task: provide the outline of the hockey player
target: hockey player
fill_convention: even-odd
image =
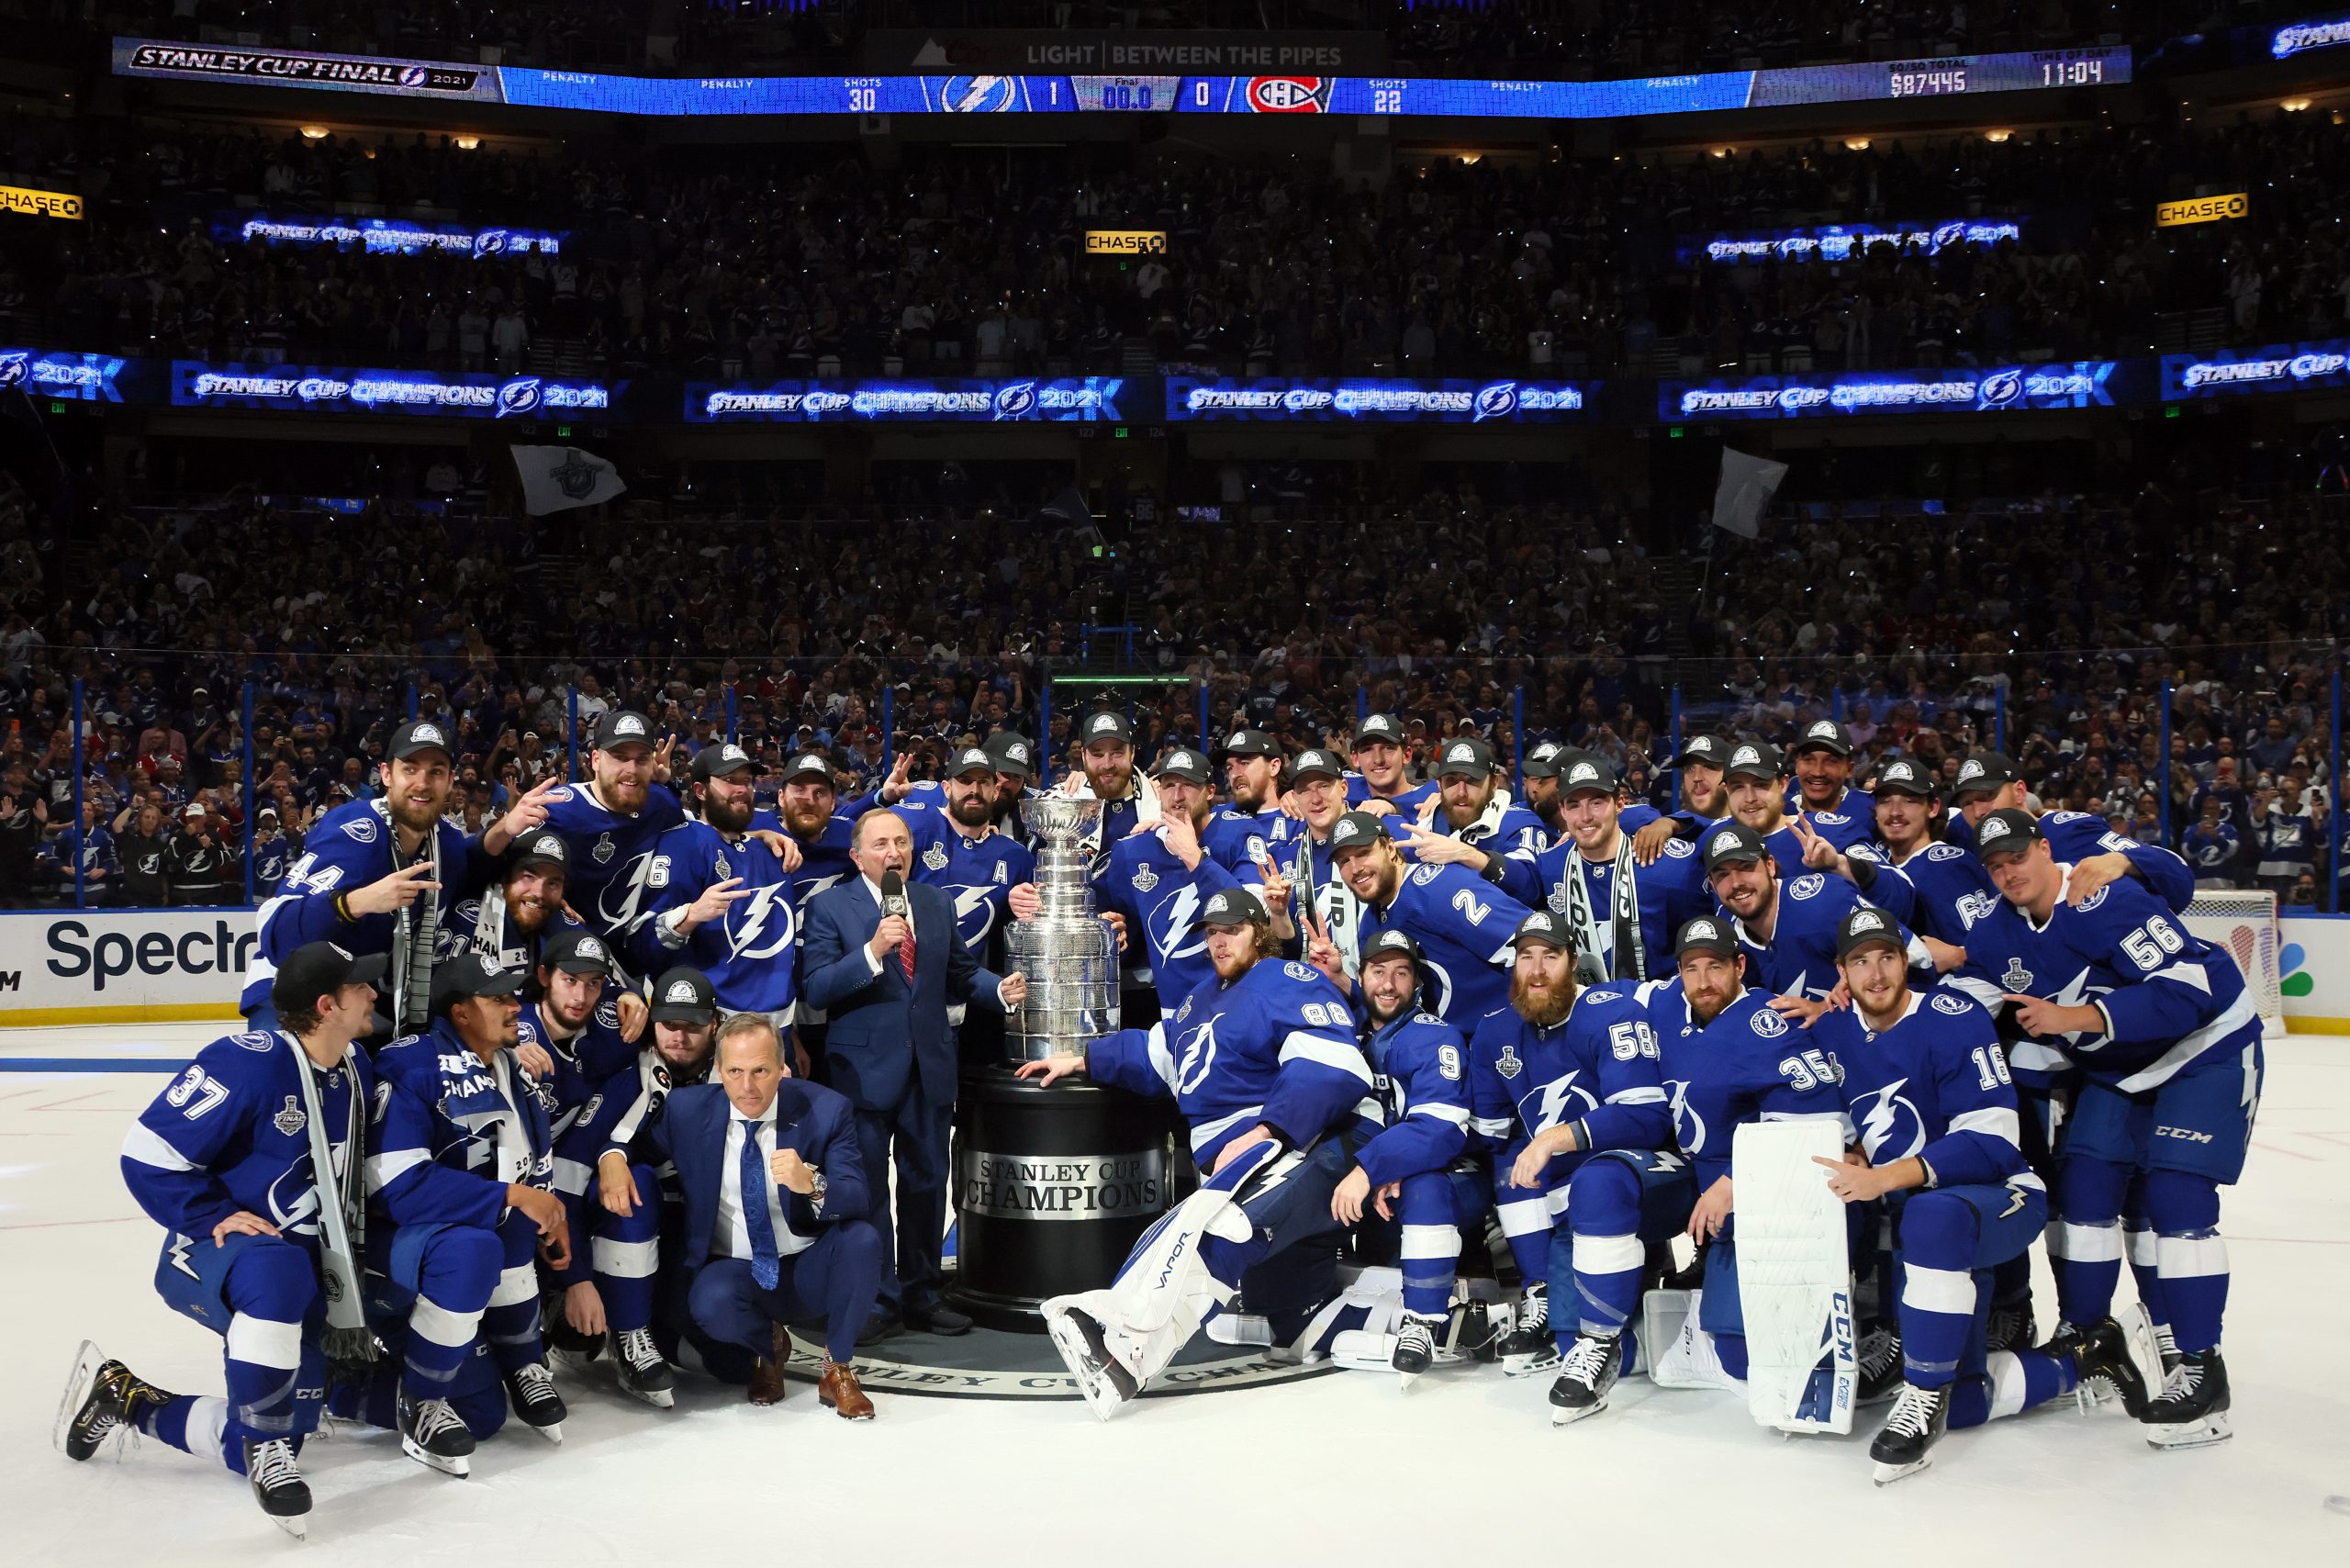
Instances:
[[[1082,771],[1063,779],[1059,787],[1062,793],[1089,795],[1104,802],[1097,845],[1103,853],[1141,824],[1157,820],[1156,799],[1136,776],[1134,733],[1124,714],[1106,710],[1088,715],[1080,724]]]
[[[495,959],[503,968],[535,969],[542,946],[557,930],[572,924],[565,911],[569,851],[560,833],[542,826],[516,840],[501,861],[485,863],[485,873],[495,868],[487,886],[476,896],[457,901],[441,929],[438,963],[466,948]]]
[[[1292,797],[1301,814],[1301,830],[1283,850],[1280,875],[1292,888],[1292,915],[1334,946],[1344,973],[1351,976],[1359,967],[1359,939],[1364,908],[1335,868],[1331,834],[1347,810],[1348,774],[1335,753],[1318,747],[1301,751],[1291,763]]]
[[[1433,779],[1411,786],[1404,774],[1408,759],[1404,727],[1392,714],[1375,713],[1363,717],[1353,734],[1349,757],[1357,772],[1348,781],[1349,808],[1365,810],[1375,815],[1417,816],[1426,801],[1438,794],[1438,785]]]
[[[1393,1221],[1404,1308],[1391,1363],[1406,1386],[1433,1365],[1438,1338],[1447,1327],[1461,1245],[1461,1223],[1483,1214],[1482,1193],[1472,1192],[1463,1203],[1449,1167],[1465,1148],[1470,1117],[1464,1046],[1459,1031],[1417,1006],[1422,956],[1417,944],[1401,930],[1387,930],[1371,941],[1361,958],[1362,1046],[1384,1118],[1359,1123],[1355,1163],[1332,1193],[1331,1214],[1343,1226]]]
[[[1237,863],[1255,865],[1270,860],[1304,824],[1282,810],[1280,803],[1283,753],[1280,744],[1263,730],[1244,727],[1235,731],[1224,745],[1225,777],[1231,803],[1214,811],[1201,838],[1208,852],[1229,868]]]
[[[1048,1084],[1077,1071],[1135,1093],[1174,1099],[1190,1129],[1193,1158],[1204,1175],[1201,1188],[1145,1233],[1108,1289],[1046,1300],[1041,1306],[1055,1345],[1096,1416],[1104,1420],[1149,1384],[1211,1314],[1229,1306],[1247,1276],[1270,1260],[1288,1263],[1294,1281],[1266,1275],[1249,1285],[1277,1299],[1251,1301],[1252,1310],[1303,1319],[1336,1290],[1330,1254],[1280,1257],[1331,1238],[1340,1228],[1330,1205],[1349,1164],[1340,1133],[1358,1113],[1377,1115],[1371,1073],[1357,1045],[1346,1000],[1326,978],[1304,963],[1280,960],[1267,910],[1253,892],[1235,886],[1211,895],[1201,915],[1215,976],[1148,1031],[1128,1029],[1095,1041],[1085,1051],[1023,1064],[1019,1074]],[[1305,1299],[1280,1300],[1285,1286]]]
[[[2078,904],[2109,881],[2134,874],[2176,913],[2184,913],[2193,898],[2193,871],[2179,855],[2160,846],[2143,845],[2110,831],[2106,819],[2090,812],[2040,812],[2036,818],[2057,862],[2074,867],[2067,887],[2067,902]],[[1950,843],[1975,849],[1975,828],[1992,812],[2002,809],[2029,810],[2021,775],[2012,761],[1995,751],[1972,753],[1962,763],[1948,796],[1955,818],[1946,821],[1945,834]]]
[[[1002,778],[997,758],[982,747],[966,747],[950,757],[937,803],[929,810],[903,810],[913,843],[912,880],[944,888],[954,897],[960,935],[974,957],[983,963],[1007,913],[1012,888],[1033,881],[1035,857],[1013,832],[1002,828],[997,804]]]
[[[1160,758],[1155,780],[1158,818],[1152,826],[1111,842],[1108,856],[1097,860],[1092,883],[1098,909],[1115,919],[1131,958],[1139,946],[1163,1017],[1212,979],[1214,971],[1200,923],[1202,910],[1216,891],[1239,885],[1239,879],[1205,851],[1198,837],[1208,818],[1212,781],[1205,757],[1191,747],[1176,746]],[[1008,902],[1016,919],[1034,918],[1042,902],[1032,882],[1013,888]]]
[[[386,1339],[404,1338],[405,1357],[396,1414],[404,1450],[421,1464],[465,1476],[476,1438],[498,1428],[507,1412],[493,1395],[455,1402],[459,1375],[478,1344],[486,1344],[520,1419],[557,1443],[566,1411],[543,1357],[534,1254],[543,1238],[546,1260],[557,1271],[569,1261],[568,1229],[562,1204],[553,1192],[548,1114],[514,1058],[521,975],[467,952],[448,962],[434,976],[432,1027],[396,1040],[380,1053],[375,1067],[386,1086],[376,1098],[366,1170],[370,1201],[386,1222],[370,1236],[371,1314]]]
[[[1960,902],[1971,894],[1989,894],[1991,882],[1978,862],[1963,846],[1940,841],[1936,831],[1944,816],[1939,788],[1930,773],[1910,758],[1897,758],[1885,764],[1876,774],[1872,798],[1878,853],[1886,865],[1902,872],[1918,891],[1912,919],[1919,933],[1955,946],[1963,942],[1964,923],[1959,912]]]
[[[1428,1008],[1468,1036],[1483,1017],[1507,1006],[1511,935],[1528,912],[1524,905],[1462,867],[1443,865],[1405,866],[1378,816],[1359,810],[1344,814],[1331,829],[1332,858],[1348,887],[1365,908],[1358,936],[1364,943],[1385,928],[1403,929],[1420,945],[1432,985]]]
[[[1703,1290],[1695,1294],[1681,1338],[1673,1346],[1651,1346],[1657,1381],[1685,1386],[1742,1383],[1747,1373],[1743,1313],[1738,1288],[1730,1167],[1735,1128],[1749,1121],[1812,1118],[1843,1121],[1842,1104],[1825,1054],[1794,1031],[1762,991],[1746,987],[1744,948],[1730,920],[1708,914],[1686,923],[1675,938],[1676,978],[1643,987],[1680,1151],[1692,1161],[1696,1201],[1687,1218],[1687,1234],[1705,1249]]]
[[[2135,1410],[2154,1447],[2197,1447],[2230,1437],[2228,1381],[2219,1346],[2230,1271],[2219,1223],[2219,1188],[2239,1178],[2258,1103],[2264,1064],[2263,1025],[2232,956],[2188,932],[2154,894],[2123,878],[2075,906],[2065,894],[2072,869],[2056,860],[2038,823],[2028,812],[2003,807],[1976,823],[1976,844],[2000,899],[1969,906],[1964,989],[1986,1004],[2007,1007],[2033,1042],[2086,1074],[2065,1133],[2055,1203],[2062,1257],[2053,1257],[2063,1321],[2076,1334],[2108,1317],[2122,1257],[2122,1216],[2134,1181],[2154,1242],[2154,1318],[2171,1328],[2179,1356],[2160,1394]]]
[[[1904,934],[1884,912],[1863,905],[1848,912],[1838,927],[1837,957],[1854,1005],[1821,1019],[1810,1040],[1828,1052],[1858,1143],[1841,1162],[1818,1158],[1830,1190],[1847,1204],[1886,1201],[1898,1278],[1903,1382],[1900,1396],[1870,1447],[1879,1485],[1923,1469],[1945,1428],[1969,1428],[2072,1392],[2086,1375],[2110,1377],[2143,1403],[2146,1383],[2160,1374],[2148,1328],[2128,1335],[2111,1320],[2054,1352],[1990,1350],[1986,1337],[1992,1271],[2027,1253],[2047,1221],[2047,1193],[2020,1151],[2017,1102],[1991,1015],[1951,985],[1911,988]]]
[[[785,762],[778,776],[778,816],[799,857],[792,885],[795,923],[804,917],[808,900],[855,873],[849,853],[856,817],[841,810],[830,760],[822,751],[799,752]]]
[[[1726,914],[1734,918],[1737,938],[1748,960],[1747,980],[1770,993],[1769,1006],[1806,1025],[1828,1009],[1841,978],[1835,960],[1836,924],[1849,910],[1864,902],[1863,887],[1844,876],[1810,869],[1785,881],[1762,836],[1741,822],[1718,827],[1706,840],[1704,854],[1707,884]],[[1908,885],[1894,873],[1848,857],[1835,857],[1823,839],[1806,838],[1807,844],[1867,879],[1872,890],[1881,882],[1907,893]],[[1911,937],[1912,960],[1930,971],[1939,965],[1955,966],[1960,953]],[[1886,909],[1898,921],[1907,917],[1907,909]]]
[[[1635,834],[1634,855],[1640,865],[1652,864],[1664,844],[1676,837],[1698,839],[1706,830],[1729,814],[1722,771],[1735,745],[1729,738],[1706,732],[1688,737],[1672,759],[1677,785],[1672,810],[1651,820],[1627,826]]]
[[[683,820],[656,840],[647,878],[652,915],[632,934],[628,951],[637,972],[652,973],[681,962],[706,975],[715,989],[723,1013],[755,1012],[773,1021],[789,1054],[795,1000],[799,923],[793,896],[796,879],[767,847],[750,838],[755,778],[764,767],[740,745],[722,742],[700,749],[692,761],[691,773],[699,791],[700,817]]]
[[[1500,787],[1500,773],[1491,746],[1472,735],[1446,742],[1439,757],[1438,781],[1439,793],[1423,803],[1416,816],[1400,818],[1390,829],[1405,859],[1463,864],[1497,885],[1508,885],[1505,859],[1518,861],[1520,875],[1530,874],[1534,858],[1547,842],[1541,822],[1531,812],[1511,801]]]
[[[1785,810],[1808,816],[1815,830],[1842,848],[1874,835],[1874,800],[1869,793],[1852,787],[1854,745],[1846,729],[1834,719],[1822,718],[1807,724],[1790,751],[1795,781],[1785,799]]]
[[[1517,782],[1523,805],[1543,825],[1545,848],[1554,846],[1565,837],[1559,778],[1561,771],[1561,754],[1568,749],[1556,741],[1544,741],[1526,752],[1519,765]]]
[[[667,783],[674,738],[664,738],[656,749],[653,722],[643,713],[617,707],[603,714],[595,730],[587,783],[561,785],[550,792],[547,823],[564,837],[571,852],[566,890],[571,908],[602,938],[624,949],[636,925],[651,913],[653,890],[649,879],[655,844],[663,834],[686,819],[683,806]]]
[[[1863,846],[1874,832],[1873,819],[1841,817],[1831,827],[1816,825],[1810,814],[1787,810],[1787,767],[1777,748],[1762,742],[1740,742],[1730,753],[1723,773],[1729,816],[1700,833],[1700,848],[1731,820],[1748,826],[1768,845],[1784,877],[1798,876],[1806,863],[1807,834],[1826,839],[1840,853]]]
[[[1602,1411],[1617,1378],[1638,1354],[1629,1319],[1639,1306],[1648,1246],[1670,1239],[1684,1224],[1695,1197],[1687,1165],[1675,1152],[1654,1032],[1633,986],[1611,983],[1577,993],[1573,945],[1566,920],[1548,909],[1530,912],[1516,932],[1510,1011],[1484,1019],[1471,1044],[1472,1128],[1491,1148],[1495,1203],[1527,1285],[1518,1316],[1500,1346],[1505,1374],[1558,1372],[1550,1397],[1555,1424],[1565,1424]],[[1550,1297],[1579,1304],[1572,1322],[1550,1322]]]
[[[1566,918],[1579,954],[1597,972],[1594,978],[1642,981],[1669,973],[1671,935],[1685,919],[1707,912],[1712,902],[1694,841],[1670,838],[1651,863],[1639,861],[1618,798],[1618,781],[1612,765],[1596,754],[1569,749],[1557,756],[1562,839],[1539,856],[1521,883],[1516,861],[1505,886],[1530,906],[1546,906]]]
[[[277,965],[298,946],[329,938],[353,954],[389,956],[383,1000],[395,1034],[421,1028],[428,1014],[432,968],[444,911],[443,893],[461,885],[472,857],[501,855],[516,837],[539,826],[557,792],[552,784],[532,790],[477,838],[469,839],[444,818],[453,778],[451,743],[442,724],[427,719],[394,729],[379,770],[384,795],[339,806],[320,818],[306,839],[306,852],[289,869],[282,890],[260,908],[241,1002],[241,1012],[257,1029],[274,1027],[270,998]]]
[[[306,1534],[312,1496],[297,1463],[305,1438],[315,1428],[330,1361],[361,1361],[374,1350],[358,1306],[365,1215],[358,1180],[374,1076],[352,1041],[369,1028],[386,960],[319,941],[295,947],[277,968],[271,994],[280,1030],[231,1035],[208,1045],[134,1123],[124,1141],[121,1168],[134,1200],[168,1232],[154,1281],[166,1304],[225,1337],[226,1398],[167,1394],[83,1342],[60,1409],[54,1439],[71,1459],[86,1461],[118,1430],[128,1427],[245,1476],[265,1516],[298,1538]]]

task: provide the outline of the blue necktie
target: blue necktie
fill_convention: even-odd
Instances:
[[[758,1124],[743,1118],[744,1138],[740,1162],[741,1200],[752,1249],[752,1270],[755,1281],[763,1289],[776,1289],[780,1278],[778,1244],[767,1199],[767,1189],[771,1182],[757,1138]]]

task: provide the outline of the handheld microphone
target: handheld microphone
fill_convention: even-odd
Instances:
[[[900,872],[893,868],[885,871],[878,883],[884,914],[909,919],[909,908],[904,890],[905,884]]]

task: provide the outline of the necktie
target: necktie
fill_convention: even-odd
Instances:
[[[780,1280],[778,1244],[766,1195],[772,1182],[760,1150],[757,1123],[745,1118],[740,1120],[744,1134],[739,1171],[742,1204],[752,1249],[752,1270],[755,1281],[763,1289],[776,1289]]]
[[[898,946],[898,958],[909,988],[913,986],[915,970],[915,941],[910,916],[907,920],[907,935]]]

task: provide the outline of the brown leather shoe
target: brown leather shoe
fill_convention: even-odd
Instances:
[[[771,1357],[758,1361],[755,1367],[748,1388],[748,1401],[755,1406],[766,1406],[781,1402],[785,1396],[787,1383],[782,1370],[790,1354],[790,1342],[788,1329],[778,1323],[772,1329]]]
[[[869,1421],[876,1414],[874,1404],[865,1394],[853,1370],[847,1365],[826,1361],[818,1387],[819,1397],[822,1404],[835,1410],[843,1419]]]

